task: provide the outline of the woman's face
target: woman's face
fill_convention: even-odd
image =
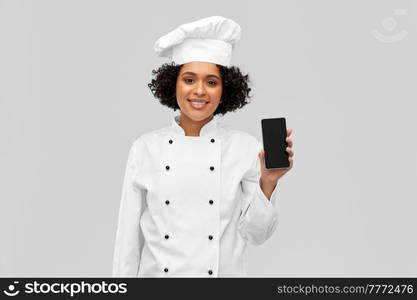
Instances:
[[[222,81],[219,69],[215,63],[201,62],[191,62],[183,65],[180,69],[176,84],[176,95],[177,101],[182,113],[194,121],[201,121],[210,117],[214,112],[220,103],[222,92]],[[200,100],[204,101],[204,105],[192,104],[191,99],[196,101]]]

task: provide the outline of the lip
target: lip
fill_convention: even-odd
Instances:
[[[191,102],[192,101],[196,101],[200,102],[203,101],[207,104],[211,102],[207,101],[206,101],[202,99],[187,99],[187,101]]]
[[[198,107],[194,106],[190,99],[187,99],[187,100],[190,104],[191,108],[195,110],[203,110],[208,107],[208,103],[210,102],[204,101],[205,103],[202,107]]]

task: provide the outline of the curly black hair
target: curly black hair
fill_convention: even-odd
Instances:
[[[228,67],[216,64],[219,69],[221,75],[223,87],[222,92],[221,101],[214,113],[214,115],[224,115],[228,112],[234,111],[241,108],[251,102],[246,100],[250,100],[252,96],[248,94],[251,90],[248,85],[250,81],[248,74],[243,75],[239,68],[234,66]],[[176,97],[176,82],[182,65],[178,65],[173,62],[169,63],[165,63],[156,70],[152,70],[152,73],[155,78],[148,85],[155,98],[158,99],[161,104],[171,108],[175,111],[180,108],[178,105]]]

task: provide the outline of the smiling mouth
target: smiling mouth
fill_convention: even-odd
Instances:
[[[188,99],[187,99],[190,104],[191,107],[196,110],[203,110],[208,107],[208,103],[210,102],[203,101],[205,102],[192,101]]]
[[[207,104],[210,102],[206,101],[202,102],[198,101],[193,101],[189,99],[186,100],[189,102],[190,102],[198,104]]]

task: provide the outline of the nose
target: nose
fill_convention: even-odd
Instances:
[[[205,95],[205,91],[204,84],[202,81],[199,81],[196,86],[195,94],[200,97]]]

